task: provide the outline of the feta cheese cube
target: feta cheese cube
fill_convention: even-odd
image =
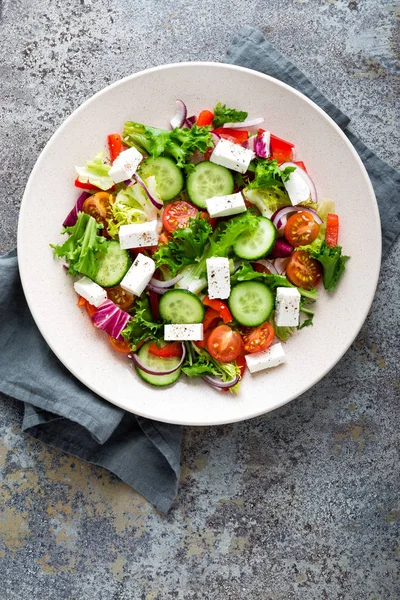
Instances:
[[[155,269],[155,262],[150,258],[140,253],[139,253],[132,265],[120,283],[120,286],[126,291],[137,296],[140,296],[148,284],[154,273]]]
[[[168,324],[164,325],[164,341],[199,341],[203,340],[203,324],[202,323],[198,324]]]
[[[250,372],[253,373],[277,366],[285,362],[286,360],[285,354],[281,343],[276,343],[268,348],[268,349],[261,352],[246,355],[245,358],[247,366]]]
[[[74,283],[74,287],[75,291],[92,305],[96,307],[100,306],[103,302],[107,300],[107,294],[105,290],[99,285],[94,282],[89,278],[85,276]]]
[[[210,158],[211,162],[242,173],[246,172],[252,159],[255,159],[255,154],[252,150],[244,148],[239,144],[234,143],[228,140],[221,138],[218,142],[213,151]]]
[[[125,225],[121,225],[119,232],[120,245],[122,249],[137,248],[152,246],[158,245],[158,224],[157,220],[153,220],[142,223],[137,223]]]
[[[241,213],[247,210],[242,194],[239,192],[234,194],[223,196],[217,196],[207,199],[206,202],[207,210],[212,218],[225,216],[229,216]]]
[[[287,327],[285,326],[293,327],[299,325],[299,318],[300,300],[301,296],[299,292],[296,288],[278,287],[276,291],[275,316],[276,325],[280,327]]]
[[[136,148],[132,147],[123,151],[122,151],[114,161],[109,171],[109,176],[116,184],[131,178],[136,171],[143,157],[141,153]]]
[[[229,297],[231,288],[230,283],[230,267],[228,258],[220,257],[212,257],[206,260],[208,285],[208,295],[210,299],[225,299]]]

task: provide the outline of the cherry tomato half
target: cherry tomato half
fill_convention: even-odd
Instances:
[[[128,310],[133,304],[134,300],[134,296],[130,293],[126,291],[119,285],[106,289],[108,298],[122,310]]]
[[[303,250],[300,250],[293,252],[286,266],[286,275],[290,282],[295,285],[303,288],[307,290],[317,285],[321,279],[322,275],[322,267],[320,263],[311,257],[307,251]]]
[[[265,322],[257,327],[253,328],[245,333],[243,336],[244,342],[244,347],[245,351],[249,353],[253,353],[260,352],[268,348],[271,344],[274,338],[274,328],[269,322]]]
[[[289,243],[296,247],[309,244],[318,237],[319,230],[319,226],[311,213],[304,211],[295,213],[289,217],[284,229],[284,234]]]
[[[103,232],[107,235],[108,219],[112,218],[112,212],[111,207],[115,200],[114,196],[106,192],[99,192],[85,199],[82,208],[83,212],[92,216],[99,223],[103,225]]]
[[[188,226],[189,220],[191,218],[195,218],[199,210],[193,205],[185,201],[178,200],[166,206],[163,213],[163,225],[168,232],[172,232],[179,228],[184,228]]]
[[[114,349],[119,352],[124,354],[128,354],[131,352],[131,348],[129,343],[124,339],[120,340],[114,338],[109,335],[108,336],[109,341]]]
[[[212,330],[208,338],[207,345],[207,349],[213,358],[222,362],[230,362],[236,359],[242,351],[243,343],[241,336],[238,332],[233,330],[227,325],[221,325]]]

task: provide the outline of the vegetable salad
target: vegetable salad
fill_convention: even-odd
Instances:
[[[64,222],[65,243],[52,246],[55,256],[64,258],[68,274],[75,278],[74,287],[78,295],[78,306],[86,310],[94,326],[105,331],[113,348],[127,356],[142,379],[151,385],[164,386],[175,382],[183,375],[190,378],[201,377],[215,388],[236,391],[246,370],[251,374],[280,365],[286,360],[284,344],[295,332],[312,325],[319,286],[331,292],[339,282],[348,259],[339,245],[339,220],[333,200],[319,199],[307,166],[295,156],[295,145],[270,132],[263,116],[250,117],[246,111],[233,109],[222,103],[189,117],[186,105],[177,99],[176,113],[170,121],[170,129],[161,129],[132,121],[126,122],[122,133],[108,135],[109,157],[100,152],[82,167],[76,167],[75,185],[82,192]]]

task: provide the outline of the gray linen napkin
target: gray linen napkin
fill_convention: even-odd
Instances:
[[[0,257],[0,337],[2,348],[0,355],[0,391],[25,403],[22,429],[35,438],[89,462],[105,467],[141,493],[161,511],[166,512],[170,507],[176,494],[178,485],[181,438],[181,427],[155,422],[125,412],[101,399],[71,375],[50,350],[36,327],[25,300],[19,278],[16,250]],[[248,26],[234,40],[226,55],[226,61],[271,75],[298,89],[318,104],[342,127],[364,161],[376,193],[381,213],[384,253],[388,250],[400,231],[400,218],[396,204],[400,179],[399,174],[373,154],[357,137],[346,129],[349,119],[314,87],[300,71],[265,40],[260,32]]]

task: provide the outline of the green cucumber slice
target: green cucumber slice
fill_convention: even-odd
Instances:
[[[226,168],[222,166],[214,164],[209,161],[205,161],[198,164],[187,179],[187,192],[190,199],[195,205],[201,208],[206,208],[206,199],[216,196],[223,196],[232,194],[234,189],[234,179],[232,173]]]
[[[164,157],[150,157],[141,164],[138,171],[139,174],[144,180],[150,176],[154,176],[156,181],[158,194],[161,200],[166,201],[172,200],[174,198],[182,191],[184,184],[184,179],[181,171],[171,159]]]
[[[159,304],[159,312],[162,319],[167,323],[182,324],[191,324],[200,323],[204,320],[205,307],[196,295],[186,290],[175,289],[169,291],[162,295]]]
[[[252,327],[257,326],[268,320],[274,308],[275,301],[273,292],[261,282],[253,281],[240,283],[233,288],[228,303],[233,317],[242,325]]]
[[[162,358],[153,355],[148,352],[148,348],[152,342],[148,341],[140,348],[137,354],[142,364],[155,372],[172,369],[178,365],[180,361],[180,357]],[[180,367],[170,374],[164,375],[151,374],[144,371],[135,365],[135,368],[140,377],[149,384],[160,387],[170,385],[179,379],[181,372]]]
[[[95,278],[93,280],[99,285],[103,287],[112,287],[118,285],[129,269],[132,263],[132,259],[128,250],[121,249],[119,242],[115,240],[107,242],[107,253],[99,260],[99,268]]]
[[[258,218],[258,224],[256,229],[248,233],[242,234],[234,244],[233,249],[236,255],[241,258],[249,260],[256,260],[267,255],[275,243],[277,231],[270,219],[262,216],[258,217]]]

